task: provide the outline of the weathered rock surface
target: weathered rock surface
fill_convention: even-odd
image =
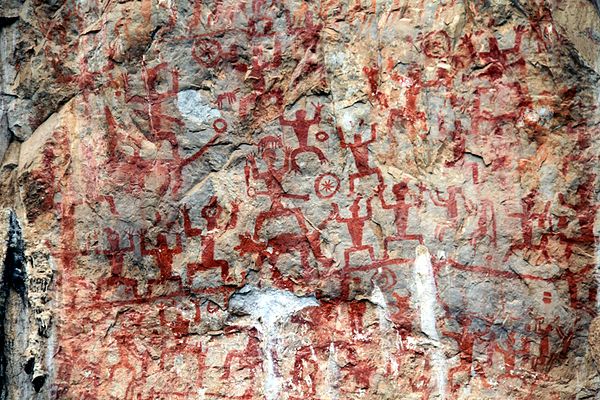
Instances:
[[[600,18],[593,0],[389,0],[385,1],[83,0],[9,0],[0,3],[0,235],[1,280],[0,399],[583,399],[600,397],[600,328],[597,320],[599,248]]]

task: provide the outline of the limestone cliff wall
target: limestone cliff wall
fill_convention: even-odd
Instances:
[[[588,0],[251,0],[4,0],[0,4],[0,257],[3,261],[0,288],[0,399],[284,399],[587,399],[600,397],[600,323],[598,319],[600,100],[600,19],[596,3]]]

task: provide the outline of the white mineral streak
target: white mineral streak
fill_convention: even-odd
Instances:
[[[416,290],[415,295],[419,310],[421,331],[432,340],[439,340],[439,335],[436,328],[435,306],[437,301],[436,296],[436,288],[430,256],[428,249],[424,246],[419,245],[416,250],[416,257],[414,265],[414,275]]]
[[[340,377],[340,369],[337,363],[336,356],[336,351],[334,343],[332,341],[329,348],[329,354],[327,366],[328,399],[329,400],[338,400],[339,396],[338,389]]]
[[[300,297],[291,292],[277,289],[258,289],[248,285],[230,299],[230,308],[237,311],[241,311],[250,315],[254,321],[256,327],[262,334],[262,351],[265,358],[263,366],[265,370],[264,393],[267,400],[278,400],[282,384],[281,380],[275,370],[277,364],[273,356],[284,352],[279,347],[278,340],[281,336],[280,323],[285,321],[296,312],[308,307],[318,306],[319,304],[315,297]]]
[[[390,321],[390,316],[388,306],[382,291],[375,283],[371,296],[371,300],[377,307],[377,312],[381,334],[381,348],[382,354],[385,360],[385,366],[390,365],[392,373],[396,374],[398,371],[398,364],[395,358],[390,353],[390,347],[399,350],[400,339],[397,334],[392,335],[393,330]]]
[[[435,310],[437,301],[437,293],[431,260],[431,256],[426,246],[419,245],[416,249],[416,258],[414,264],[415,293],[413,295],[413,300],[419,309],[420,321],[420,329],[431,341],[434,347],[430,352],[433,375],[435,375],[438,394],[438,398],[446,399],[446,383],[447,369],[446,360],[441,347],[440,338],[436,326],[436,314]]]

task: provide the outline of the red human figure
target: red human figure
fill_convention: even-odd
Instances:
[[[388,108],[388,102],[387,98],[385,94],[379,90],[380,71],[378,66],[371,67],[365,66],[363,68],[363,72],[367,79],[369,86],[369,97],[372,99],[377,101],[383,108]]]
[[[284,160],[283,165],[279,168],[275,167],[276,157],[277,157],[275,149],[267,147],[262,152],[262,157],[267,166],[267,170],[263,172],[259,172],[255,159],[253,155],[249,155],[245,173],[247,186],[249,183],[250,172],[253,179],[258,180],[262,180],[265,184],[267,190],[253,193],[256,195],[267,195],[271,200],[271,207],[269,211],[264,211],[259,214],[255,224],[254,235],[254,239],[258,240],[259,234],[265,221],[270,220],[284,216],[291,215],[295,217],[302,232],[308,232],[302,213],[298,208],[285,208],[281,202],[281,198],[297,199],[305,201],[309,199],[309,195],[300,195],[287,193],[281,183],[290,169],[290,157],[291,153],[289,149],[285,148]]]
[[[423,240],[422,235],[416,234],[409,234],[406,232],[408,227],[408,219],[410,208],[421,203],[418,199],[412,204],[407,203],[407,196],[410,190],[406,182],[401,182],[394,185],[392,188],[396,200],[396,204],[386,204],[383,194],[380,192],[379,196],[381,201],[382,207],[389,210],[394,210],[395,215],[396,233],[394,236],[386,237],[384,240],[384,246],[385,258],[389,258],[388,247],[390,242],[406,240],[416,240],[421,244],[423,244]]]
[[[391,314],[390,317],[395,329],[399,333],[401,340],[401,345],[412,332],[413,328],[414,315],[411,310],[410,303],[410,296],[401,296],[394,292],[392,294],[395,299],[393,306],[397,311]]]
[[[532,351],[531,353],[532,333],[532,328],[530,323],[525,328],[525,333],[521,336],[520,343],[520,347],[518,350],[515,346],[514,350],[516,357],[516,362],[521,365],[523,369],[531,370]],[[528,314],[531,315],[531,310]],[[517,367],[517,372],[519,369]]]
[[[137,288],[137,280],[123,277],[124,254],[134,250],[133,236],[129,233],[129,244],[126,248],[120,246],[121,239],[119,234],[110,228],[105,228],[104,230],[107,236],[108,249],[104,250],[96,250],[96,254],[103,254],[110,260],[111,266],[111,276],[100,280],[97,285],[97,290],[94,299],[96,300],[100,298],[102,289],[105,287],[122,285],[131,289],[134,297],[138,297]]]
[[[365,222],[371,220],[372,214],[371,198],[367,199],[366,212],[364,216],[360,217],[360,202],[362,197],[358,196],[350,207],[351,217],[347,218],[342,218],[339,213],[339,208],[337,204],[332,203],[334,219],[338,222],[346,224],[350,236],[352,241],[352,246],[348,248],[344,251],[345,266],[347,269],[350,265],[350,257],[351,253],[366,250],[368,251],[370,256],[373,261],[375,260],[374,250],[372,246],[368,245],[363,245],[363,234]]]
[[[526,197],[521,199],[522,209],[522,213],[512,213],[508,214],[509,217],[519,219],[521,223],[521,227],[523,238],[522,242],[511,245],[504,257],[503,262],[507,261],[511,253],[514,253],[515,250],[542,250],[542,255],[547,259],[549,258],[546,246],[548,238],[546,235],[542,235],[539,245],[533,245],[533,223],[537,219],[539,228],[545,228],[549,210],[550,202],[547,202],[543,213],[533,213],[532,211],[535,205],[535,199],[538,191],[532,190]]]
[[[83,154],[85,154],[87,161],[86,173],[81,177],[84,182],[85,188],[83,192],[85,199],[84,201],[92,208],[94,208],[96,203],[100,201],[106,201],[112,214],[118,215],[114,199],[111,195],[100,194],[102,188],[98,165],[93,149],[97,143],[91,142],[94,144],[90,145],[81,144]]]
[[[348,143],[345,141],[343,132],[341,128],[337,126],[337,134],[339,138],[341,147],[345,149],[348,148],[352,152],[355,162],[357,173],[350,174],[349,178],[350,192],[354,194],[354,180],[374,174],[378,177],[379,186],[383,186],[383,178],[380,169],[376,167],[370,167],[369,162],[369,152],[368,145],[372,143],[376,140],[376,130],[377,124],[371,124],[371,136],[369,140],[363,141],[360,133],[354,133],[354,143]],[[363,122],[361,119],[359,126],[362,126]]]
[[[405,94],[405,106],[400,108],[392,109],[390,111],[387,123],[388,129],[391,129],[397,119],[400,119],[404,126],[408,137],[412,141],[418,138],[424,139],[428,131],[426,114],[422,111],[418,111],[419,97],[423,87],[428,85],[423,83],[422,79],[421,72],[418,68],[413,68],[408,73],[407,77],[392,76],[392,79],[410,82]]]
[[[295,253],[299,255],[301,264],[304,272],[304,277],[307,281],[314,277],[315,269],[311,266],[309,257],[312,250],[318,260],[323,257],[314,251],[309,240],[305,234],[291,233],[282,233],[264,242],[256,240],[248,235],[239,235],[240,244],[234,248],[242,255],[249,254],[258,254],[259,256],[256,262],[257,266],[262,266],[267,259],[270,265],[276,267],[280,256]],[[289,282],[284,282],[284,286],[289,286]]]
[[[473,234],[471,241],[472,248],[475,248],[476,244],[480,239],[484,239],[486,236],[490,238],[493,245],[496,246],[497,242],[496,220],[493,203],[489,200],[486,199],[482,200],[477,224],[477,228]],[[491,223],[491,227],[487,226]]]
[[[355,252],[367,250],[372,261],[375,261],[374,248],[369,245],[363,245],[363,240],[364,224],[371,219],[372,215],[371,198],[367,199],[367,209],[366,215],[360,217],[360,202],[362,197],[358,196],[350,207],[351,216],[347,218],[340,217],[338,204],[332,203],[332,212],[330,218],[333,218],[337,222],[346,224],[348,232],[352,241],[352,246],[344,250],[344,266],[341,271],[341,290],[340,295],[342,299],[347,299],[350,292],[350,255]]]
[[[342,367],[341,388],[343,389],[347,389],[348,393],[352,393],[354,391],[352,387],[359,389],[368,389],[370,386],[370,381],[377,368],[367,359],[360,359],[360,354],[357,350],[356,342],[351,342],[335,341],[334,344],[337,352],[342,354],[348,362],[345,366]]]
[[[159,304],[159,317],[160,325],[164,327],[168,327],[175,338],[182,339],[186,339],[190,332],[190,326],[193,321],[183,318],[182,313],[177,308],[173,307],[169,308],[169,310],[173,310],[175,314],[175,318],[168,318],[166,310],[167,306],[163,304]],[[196,308],[193,322],[198,323],[200,322],[200,307],[195,303]]]
[[[279,118],[280,125],[292,127],[298,141],[298,147],[292,150],[291,157],[291,169],[294,171],[301,171],[296,160],[297,156],[303,153],[314,153],[322,164],[328,160],[318,147],[308,145],[308,137],[310,126],[320,123],[321,119],[321,111],[324,106],[320,104],[315,106],[315,113],[313,119],[306,119],[307,114],[305,110],[299,110],[295,112],[296,120],[285,120],[282,114]]]
[[[260,268],[267,259],[272,266],[277,266],[278,259],[281,255],[295,253],[299,255],[304,274],[304,278],[308,281],[315,277],[315,268],[311,266],[310,257],[311,251],[315,260],[320,263],[323,267],[328,268],[333,264],[333,260],[325,256],[321,251],[320,230],[324,228],[329,219],[325,219],[313,232],[309,232],[303,221],[300,226],[301,232],[297,233],[281,233],[264,241],[260,241],[254,237],[247,234],[239,236],[240,244],[234,248],[242,255],[255,253],[259,256],[256,263]],[[291,285],[291,281],[284,284]]]
[[[502,77],[505,70],[510,68],[519,67],[524,68],[526,64],[521,51],[521,45],[523,36],[526,31],[523,26],[516,26],[514,30],[515,32],[515,39],[514,46],[509,49],[501,50],[498,41],[495,37],[488,38],[488,47],[489,51],[485,52],[479,52],[477,55],[486,67],[478,76],[487,76],[491,80],[496,80]]]
[[[225,358],[221,379],[224,380],[229,378],[231,374],[232,364],[236,360],[238,364],[235,370],[248,370],[250,374],[249,380],[252,382],[256,375],[257,370],[261,369],[262,361],[262,352],[260,348],[260,342],[256,328],[251,328],[248,334],[248,341],[244,350],[232,350],[228,352]],[[243,398],[252,398],[253,388],[252,383],[244,393]]]
[[[167,306],[163,304],[159,304],[159,319],[161,327],[168,327],[173,337],[177,339],[174,345],[168,346],[161,342],[162,350],[160,360],[160,367],[165,371],[165,364],[169,357],[178,357],[185,353],[193,355],[197,363],[197,378],[198,385],[202,386],[203,375],[205,367],[206,350],[202,348],[201,344],[189,341],[193,336],[190,332],[191,325],[201,323],[201,315],[200,306],[197,301],[193,301],[195,312],[192,320],[185,318],[180,310],[176,307],[169,307],[168,310],[175,314],[174,318],[167,313]]]
[[[278,168],[275,165],[277,159],[277,155],[274,148],[267,147],[261,151],[262,158],[268,168],[265,172],[259,172],[254,155],[248,155],[246,167],[247,186],[249,183],[250,172],[253,180],[261,180],[265,183],[266,191],[256,192],[253,195],[265,195],[271,198],[272,204],[272,208],[279,208],[283,207],[281,203],[281,198],[297,199],[305,201],[309,199],[309,195],[299,195],[287,193],[281,184],[287,174],[291,169],[290,165],[291,159],[291,151],[288,147],[284,149],[284,156],[283,165]]]
[[[117,364],[110,367],[109,376],[109,381],[116,382],[117,378],[115,376],[119,369],[123,370],[126,376],[131,378],[128,383],[124,398],[126,400],[133,400],[135,387],[143,386],[146,379],[144,371],[148,371],[149,358],[147,352],[139,350],[139,346],[135,340],[134,330],[139,328],[143,323],[144,316],[137,312],[127,312],[126,317],[122,320],[124,321],[120,328],[112,335],[118,348],[119,360]],[[126,382],[120,382],[121,385]]]
[[[577,325],[579,321],[579,317],[575,319],[575,320],[571,329],[567,333],[563,328],[559,326],[556,327],[556,331],[558,336],[561,341],[561,347],[560,351],[554,352],[549,359],[548,368],[551,368],[558,361],[565,359],[568,355],[571,345],[577,330]]]
[[[446,160],[445,165],[448,167],[452,167],[458,163],[464,160],[465,151],[466,147],[466,139],[467,135],[464,129],[460,120],[454,122],[455,129],[449,133],[449,140],[452,150],[452,157],[450,160]]]
[[[160,83],[159,74],[168,68],[168,63],[162,63],[152,68],[144,68],[142,74],[147,93],[146,97],[136,96],[127,99],[127,102],[137,103],[142,105],[141,109],[133,111],[137,114],[148,120],[150,126],[151,140],[155,142],[163,140],[167,140],[170,144],[174,153],[178,157],[178,142],[175,133],[168,124],[173,124],[184,127],[184,123],[179,119],[163,111],[163,103],[177,96],[179,89],[178,81],[179,75],[178,71],[175,69],[170,72],[171,76],[171,88],[163,92],[159,92],[159,87]]]
[[[500,378],[510,378],[515,376],[516,370],[516,364],[517,356],[522,356],[528,359],[530,355],[530,343],[526,337],[521,338],[521,348],[517,350],[516,343],[516,332],[510,332],[507,336],[505,342],[506,347],[502,347],[496,340],[493,345],[495,350],[499,352],[502,356],[504,361],[504,371]]]
[[[265,94],[270,98],[275,98],[278,105],[282,100],[282,96],[280,90],[266,90],[266,84],[265,73],[270,70],[276,69],[280,66],[282,58],[281,43],[275,39],[274,48],[274,52],[272,60],[263,61],[259,60],[262,56],[263,52],[261,47],[253,47],[253,55],[250,67],[247,72],[245,80],[250,82],[252,86],[252,92],[241,99],[239,106],[239,113],[241,118],[246,117],[251,104],[256,104],[259,99]]]
[[[570,260],[573,250],[573,246],[578,245],[587,245],[595,243],[594,226],[595,216],[598,209],[600,209],[600,204],[595,204],[594,197],[594,192],[596,175],[590,173],[585,181],[580,184],[576,192],[578,199],[577,203],[571,203],[567,201],[563,193],[559,193],[559,203],[563,206],[575,211],[577,218],[579,229],[579,234],[573,237],[569,237],[563,233],[559,235],[562,241],[566,243],[565,257]],[[559,228],[565,229],[568,221],[566,217],[561,217],[565,219],[559,219]]]
[[[506,339],[506,348],[502,347],[496,340],[493,344],[495,350],[499,352],[502,356],[504,361],[504,372],[500,377],[511,377],[514,372],[516,363],[515,342],[515,332],[510,332]]]
[[[316,356],[313,346],[304,346],[297,350],[295,357],[294,368],[292,382],[298,392],[302,393],[302,399],[312,399],[316,395],[317,375],[319,371],[319,362]]]
[[[455,375],[460,372],[464,372],[470,374],[473,368],[481,375],[484,385],[488,385],[485,373],[478,362],[476,366],[473,356],[474,346],[476,340],[481,338],[487,334],[486,332],[471,333],[470,329],[472,322],[472,318],[469,316],[460,314],[457,319],[462,328],[460,333],[449,331],[443,331],[443,335],[454,339],[458,345],[460,357],[459,364],[448,371],[448,381],[451,385],[452,392],[455,393],[460,387],[460,383],[453,383],[454,374]]]
[[[166,193],[171,181],[171,174],[176,182],[180,181],[181,172],[174,163],[173,160],[168,160],[146,159],[140,156],[139,151],[142,145],[142,139],[134,137],[131,135],[124,135],[125,128],[118,125],[109,108],[104,108],[108,131],[107,150],[107,168],[110,174],[115,175],[118,181],[122,183],[126,186],[128,192],[140,195],[144,188],[146,180],[150,174],[155,174],[160,177],[163,182],[156,192],[161,195]],[[129,141],[134,150],[132,155],[126,154],[119,149],[119,144],[124,141]]]
[[[172,249],[168,246],[166,235],[162,233],[157,235],[157,244],[155,248],[151,249],[147,249],[145,242],[145,236],[142,232],[140,243],[141,247],[141,254],[144,256],[148,255],[153,257],[160,271],[160,276],[156,279],[150,280],[149,283],[162,283],[166,281],[174,281],[181,285],[181,278],[172,274],[173,256],[182,253],[183,249],[180,234],[176,234],[176,246]]]
[[[591,274],[595,272],[597,268],[595,264],[588,264],[576,272],[567,267],[564,271],[562,279],[563,279],[567,282],[571,307],[576,310],[584,310],[594,317],[597,313],[596,306],[597,293],[598,289],[597,285],[589,285]],[[579,285],[583,283],[583,288],[587,287],[589,288],[587,297],[582,296],[580,297]]]
[[[394,324],[394,328],[399,332],[401,340],[405,341],[412,331],[413,321],[414,320],[410,306],[410,296],[401,296],[397,293],[391,293],[395,300],[394,305],[397,311],[390,316],[390,318]]]
[[[463,191],[461,187],[447,187],[448,195],[448,199],[441,199],[440,194],[436,189],[436,194],[435,198],[430,192],[430,197],[434,204],[437,206],[446,208],[448,220],[446,224],[436,226],[435,234],[439,241],[443,240],[445,232],[449,227],[455,226],[459,215],[457,201],[457,196],[462,197],[467,212],[471,213],[474,208],[470,201],[465,198]]]
[[[201,213],[206,222],[206,226],[207,234],[202,234],[202,230],[197,228],[193,228],[189,214],[189,209],[185,208],[182,211],[184,222],[184,231],[188,237],[200,236],[202,241],[202,246],[201,261],[198,263],[187,263],[188,281],[191,283],[196,272],[214,269],[220,269],[221,273],[221,278],[225,282],[229,281],[229,263],[225,260],[218,260],[214,259],[215,241],[216,237],[228,230],[236,227],[239,209],[238,203],[234,202],[231,204],[232,208],[231,216],[228,222],[220,224],[219,219],[224,209],[219,204],[215,195],[213,196],[207,205],[202,208]]]
[[[253,90],[264,94],[266,86],[266,80],[264,74],[266,71],[278,68],[281,63],[282,57],[281,43],[277,40],[275,40],[274,47],[274,52],[272,60],[261,61],[263,53],[262,47],[253,47],[253,55],[251,63],[251,67],[249,75],[247,79],[252,82]]]
[[[429,358],[427,357],[419,357],[424,360],[423,367],[421,371],[416,371],[408,377],[408,381],[413,392],[416,393],[421,393],[421,400],[427,400],[431,399],[432,389],[430,386],[431,378],[431,370],[432,370]],[[422,355],[424,353],[418,353]]]
[[[364,333],[364,316],[366,312],[366,308],[367,304],[363,301],[353,301],[348,303],[348,314],[351,330],[354,333],[360,334]]]
[[[549,365],[550,357],[550,334],[554,329],[554,325],[559,321],[559,317],[557,317],[550,323],[543,327],[545,317],[535,317],[535,321],[534,332],[538,334],[540,338],[539,352],[538,355],[533,357],[532,362],[532,368],[537,371],[542,371]]]
[[[299,208],[287,208],[281,202],[282,198],[301,200],[309,200],[309,195],[289,194],[282,186],[282,182],[290,170],[290,161],[291,151],[287,147],[284,151],[284,159],[281,167],[276,167],[277,150],[283,147],[280,138],[270,136],[262,139],[259,145],[260,152],[267,167],[266,171],[260,171],[253,156],[248,156],[245,172],[246,183],[249,196],[254,196],[258,195],[267,196],[271,199],[271,206],[269,210],[260,212],[256,219],[253,234],[240,235],[240,244],[235,248],[242,254],[255,253],[260,254],[256,264],[262,265],[267,258],[274,267],[280,255],[290,252],[298,253],[307,278],[312,276],[314,269],[310,265],[309,255],[311,251],[316,260],[326,265],[331,265],[332,261],[323,256],[321,250],[318,230],[309,233],[304,216]],[[280,219],[283,217],[292,217],[296,223],[288,232],[279,233],[272,237],[261,239],[261,233],[266,222]],[[250,187],[250,180],[251,176],[255,180],[262,180],[267,188],[263,191],[252,191]]]

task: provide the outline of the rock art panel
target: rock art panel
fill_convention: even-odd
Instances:
[[[600,393],[598,326],[600,95],[600,14],[590,0],[300,1],[293,0],[45,1],[7,1],[0,5],[0,255],[3,270],[0,280],[0,399],[282,399],[591,399]]]

